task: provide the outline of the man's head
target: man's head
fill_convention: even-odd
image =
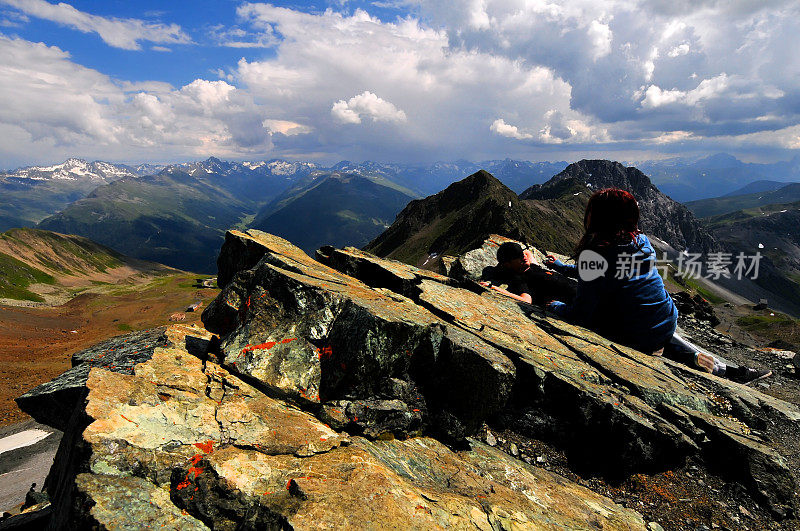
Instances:
[[[518,243],[514,242],[506,242],[501,244],[497,251],[497,255],[498,265],[507,270],[517,273],[521,273],[527,270],[530,266],[532,262],[531,258],[531,253],[524,251]]]

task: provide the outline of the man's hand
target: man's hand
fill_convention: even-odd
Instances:
[[[544,265],[549,268],[553,268],[553,265],[556,261],[557,260],[555,256],[551,255],[547,255],[544,262]]]

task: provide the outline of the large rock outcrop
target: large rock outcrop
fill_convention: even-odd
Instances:
[[[639,529],[645,525],[640,516],[584,488],[482,444],[475,436],[485,421],[501,422],[519,432],[563,448],[573,463],[592,474],[616,475],[663,470],[691,456],[745,487],[779,518],[791,516],[796,509],[795,456],[781,456],[762,433],[766,425],[796,434],[800,415],[798,408],[749,388],[616,345],[597,335],[490,292],[460,287],[460,281],[353,249],[322,249],[314,260],[285,240],[257,231],[229,231],[218,262],[222,293],[202,314],[206,330],[174,327],[150,358],[125,375],[94,366],[85,384],[88,393],[74,410],[47,485],[53,504],[52,526],[143,527],[237,529],[335,527],[397,527]]]

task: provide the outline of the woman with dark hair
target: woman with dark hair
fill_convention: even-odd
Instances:
[[[589,198],[584,217],[584,234],[575,249],[576,260],[591,260],[599,268],[605,264],[603,272],[581,278],[575,265],[567,265],[549,255],[545,265],[568,276],[578,278],[577,296],[570,305],[557,300],[548,303],[547,308],[562,318],[594,330],[608,338],[646,353],[661,354],[671,358],[690,363],[709,372],[741,382],[748,382],[771,375],[770,371],[728,366],[710,354],[675,335],[678,312],[657,270],[655,252],[648,238],[638,229],[639,207],[634,197],[627,191],[613,188],[598,191]]]

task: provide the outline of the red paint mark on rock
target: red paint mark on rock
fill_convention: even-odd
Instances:
[[[208,453],[213,453],[213,441],[209,440],[204,443],[194,443],[194,447],[195,446],[203,451],[203,452]]]
[[[248,345],[242,350],[241,354],[245,354],[257,350],[268,350],[274,347],[275,345],[289,343],[289,342],[297,340],[297,338],[289,338],[278,341],[271,341],[267,342],[257,345]]]

